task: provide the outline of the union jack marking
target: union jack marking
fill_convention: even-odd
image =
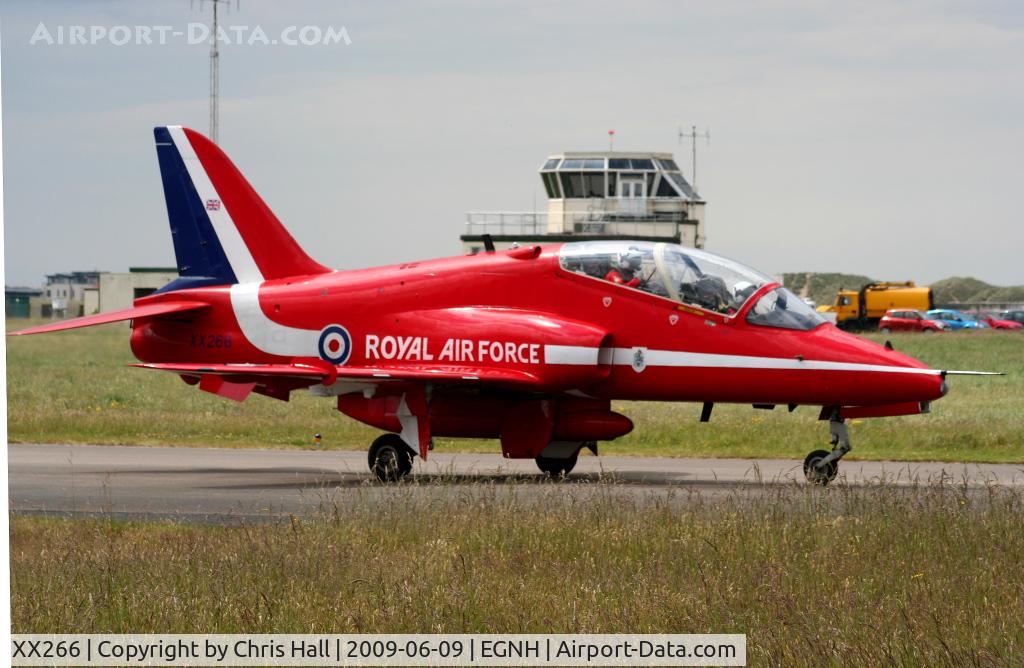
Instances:
[[[206,210],[211,211],[219,211],[221,207],[221,201],[218,199],[210,199],[206,201]]]

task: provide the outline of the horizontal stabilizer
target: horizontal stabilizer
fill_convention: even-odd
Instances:
[[[204,302],[188,301],[165,301],[146,304],[126,309],[71,319],[7,333],[12,336],[46,333],[85,327],[135,319],[184,312],[206,308],[208,304]]]

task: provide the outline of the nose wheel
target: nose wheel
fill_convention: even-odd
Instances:
[[[808,454],[803,463],[803,470],[808,483],[824,486],[833,480],[836,476],[838,472],[838,463],[833,461],[822,463],[831,452],[824,450],[815,450]]]
[[[808,454],[804,461],[803,468],[808,483],[824,486],[830,483],[837,475],[839,460],[852,449],[846,425],[839,413],[839,409],[834,409],[829,423],[833,451],[815,450]]]

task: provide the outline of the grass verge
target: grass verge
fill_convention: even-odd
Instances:
[[[236,447],[310,447],[315,433],[323,434],[323,448],[364,450],[378,433],[336,412],[333,402],[296,391],[288,404],[254,394],[242,405],[187,387],[175,375],[124,367],[133,360],[127,343],[128,329],[123,323],[51,335],[8,339],[9,439],[14,442],[39,442]],[[1024,336],[1013,333],[974,332],[933,335],[889,335],[897,348],[937,368],[999,370],[1009,375],[995,378],[952,377],[950,395],[934,404],[931,415],[857,421],[852,426],[854,449],[849,458],[872,459],[1007,462],[1024,462]],[[637,427],[630,436],[600,446],[605,454],[636,455],[803,458],[806,452],[827,442],[827,430],[812,407],[799,408],[795,413],[756,411],[747,406],[717,406],[711,424],[698,423],[699,405],[617,402],[615,408],[633,419]],[[500,452],[496,442],[438,439],[440,451]],[[9,331],[25,323],[9,321]]]

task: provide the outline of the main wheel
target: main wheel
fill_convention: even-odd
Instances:
[[[383,434],[372,442],[368,454],[368,462],[370,470],[383,482],[396,482],[412,470],[413,453],[398,434]]]
[[[815,450],[808,454],[804,461],[803,468],[806,479],[810,483],[825,486],[829,483],[836,477],[838,470],[838,463],[835,461],[829,462],[823,470],[818,468],[816,464],[830,454],[829,451],[821,450]]]
[[[559,478],[567,475],[572,471],[576,464],[578,459],[578,453],[568,458],[552,458],[541,456],[537,456],[535,461],[542,472],[554,478]]]

